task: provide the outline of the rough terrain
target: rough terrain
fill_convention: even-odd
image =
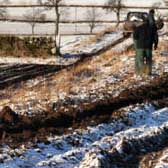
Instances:
[[[62,60],[70,60],[70,64],[44,65],[40,65],[36,63],[30,65],[26,64],[22,65],[13,64],[9,69],[9,63],[1,61],[1,82],[5,79],[11,79],[8,85],[2,83],[0,107],[1,107],[1,125],[0,129],[2,145],[1,144],[0,167],[54,167],[63,168],[78,167],[82,168],[95,167],[109,168],[118,167],[124,168],[147,167],[159,167],[166,165],[166,153],[168,145],[167,140],[168,136],[167,132],[168,128],[167,119],[168,81],[167,46],[163,47],[166,41],[161,42],[158,51],[154,53],[153,75],[140,77],[134,74],[134,51],[129,47],[133,45],[130,38],[120,41],[121,36],[117,34],[113,39],[108,35],[100,38],[96,41],[97,47],[89,44],[88,50],[86,53],[86,46],[82,44],[79,48],[80,58],[76,58],[77,53],[71,52],[72,60],[75,56],[77,62],[73,64],[71,58],[61,58]],[[16,85],[15,76],[20,77]],[[16,70],[10,74],[10,68]],[[21,80],[25,73],[26,79]],[[33,68],[29,73],[29,67]],[[78,51],[75,47],[74,51]],[[117,43],[114,42],[117,38]],[[103,47],[100,50],[99,46]]]

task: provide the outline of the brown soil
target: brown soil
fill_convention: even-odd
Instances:
[[[0,121],[1,119],[0,130],[1,136],[4,140],[4,131],[7,143],[13,137],[15,137],[15,141],[17,139],[23,140],[32,137],[36,137],[41,135],[45,135],[49,133],[60,134],[70,127],[75,128],[83,128],[89,125],[95,125],[103,122],[107,122],[113,118],[120,117],[122,112],[119,113],[115,112],[124,107],[138,103],[149,102],[159,100],[158,105],[163,106],[165,101],[160,101],[168,97],[168,74],[164,74],[164,75],[155,79],[149,84],[145,86],[141,86],[135,89],[129,89],[124,91],[117,97],[104,100],[100,102],[96,102],[89,105],[81,105],[76,109],[70,109],[66,112],[60,110],[56,112],[51,109],[45,112],[43,116],[28,117],[24,116],[19,116],[8,107],[4,107],[0,114]],[[83,110],[79,112],[79,107]]]
[[[152,168],[154,164],[154,158],[154,153],[157,153],[157,156],[155,156],[156,157],[158,157],[160,152],[158,151],[162,151],[166,146],[167,148],[168,143],[167,138],[168,140],[168,135],[167,133],[168,129],[166,128],[159,133],[151,136],[150,134],[148,137],[136,139],[128,139],[130,140],[124,139],[122,142],[122,149],[123,153],[121,153],[121,154],[114,149],[109,153],[109,157],[111,161],[111,165],[117,165],[117,167],[122,168],[139,168],[137,167],[146,168]],[[142,161],[141,161],[144,156],[148,156],[143,160],[143,164]],[[140,162],[140,166],[139,164]]]

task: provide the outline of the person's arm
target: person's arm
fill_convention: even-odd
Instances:
[[[154,49],[156,50],[157,49],[159,40],[158,35],[157,28],[155,28],[154,33],[154,37],[153,40],[154,38],[153,44],[154,42]]]

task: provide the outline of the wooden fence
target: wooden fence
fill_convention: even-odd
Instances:
[[[104,5],[78,5],[68,4],[70,5],[66,4],[60,4],[59,7],[78,8],[107,8],[105,9],[110,8],[108,9],[113,8],[118,6]],[[53,7],[53,8],[56,6],[52,5],[39,5],[34,4],[30,5],[0,5],[0,8],[26,8],[39,7],[37,8],[42,7]],[[155,8],[159,10],[168,10],[168,7],[167,6],[163,7],[146,6],[127,6],[123,5],[122,8],[131,9],[148,9]]]
[[[26,23],[30,23],[35,22],[41,24],[50,23],[54,23],[55,21],[51,19],[43,20],[38,19],[36,20],[24,20],[26,19],[19,17],[15,18],[9,17],[11,18],[0,18],[0,21],[15,22]],[[59,7],[62,8],[99,8],[104,9],[113,8],[116,6],[104,5],[82,5],[64,4],[60,4]],[[10,5],[0,5],[0,8],[41,8],[48,7],[53,8],[56,6],[52,5],[39,5],[35,4],[27,5],[14,5],[8,4]],[[61,20],[60,23],[63,24],[81,24],[85,23],[88,24],[94,21],[84,20]],[[123,9],[143,9],[148,10],[154,7],[151,6],[122,6]],[[111,24],[116,23],[116,20],[95,20],[94,22],[97,24]],[[168,7],[166,6],[164,7],[155,7],[158,10],[165,11],[167,10],[168,12]],[[89,35],[89,33],[81,33],[85,35]],[[125,20],[121,20],[120,23],[123,23],[124,21]],[[168,20],[164,20],[164,22],[168,23]],[[82,34],[80,33],[77,34],[81,35]],[[73,34],[68,34],[71,35]]]

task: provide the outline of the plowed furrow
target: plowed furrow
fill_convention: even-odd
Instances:
[[[14,84],[18,84],[16,83],[20,82],[35,78],[39,76],[44,76],[48,74],[49,73],[56,72],[60,70],[61,68],[60,66],[48,65],[35,65],[32,64],[28,65],[17,65],[13,67],[13,66],[11,67],[7,70],[1,71],[0,76],[0,89],[3,89],[8,86]]]

